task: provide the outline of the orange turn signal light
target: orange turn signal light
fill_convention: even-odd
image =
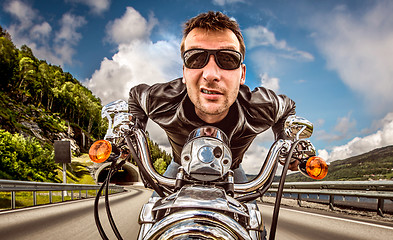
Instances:
[[[97,163],[101,163],[107,160],[109,157],[112,151],[112,147],[110,142],[105,140],[98,140],[90,147],[89,152],[89,156],[92,161]]]
[[[306,169],[307,173],[311,178],[319,180],[322,179],[327,175],[328,171],[328,165],[322,158],[315,156],[308,158],[306,165]]]

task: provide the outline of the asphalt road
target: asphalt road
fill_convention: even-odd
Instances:
[[[12,212],[0,212],[0,239],[4,240],[45,239],[51,240],[88,239],[101,239],[95,224],[93,212],[93,200],[77,201],[19,210]],[[360,220],[353,220],[335,215],[328,216],[324,213],[310,213],[288,208],[281,208],[276,239],[304,240],[311,239],[348,240],[393,239],[393,224],[388,226],[377,223],[372,223]],[[142,206],[151,195],[151,191],[133,187],[130,192],[119,194],[110,198],[111,211],[117,226],[124,239],[136,239],[139,231],[138,218],[139,212]],[[260,206],[267,231],[270,227],[273,206],[265,204]],[[116,239],[110,228],[105,211],[105,206],[101,204],[100,217],[109,239]],[[105,199],[101,198],[102,204]]]
[[[301,209],[301,210],[288,207],[281,207],[279,217],[276,235],[276,239],[305,240],[305,239],[332,240],[388,240],[393,239],[393,223],[380,223],[363,219],[364,220],[341,215],[337,213],[330,213],[322,211],[317,211]],[[261,212],[262,212],[264,222],[268,231],[270,230],[273,212],[273,206],[264,204],[259,206]]]
[[[0,240],[34,240],[39,239],[52,240],[69,240],[73,239],[96,240],[101,239],[96,227],[94,217],[94,199],[86,199],[84,200],[43,206],[26,209],[22,209],[14,212],[0,212]],[[138,216],[142,206],[152,194],[150,190],[138,189],[131,189],[131,192],[117,194],[109,198],[111,210],[114,220],[120,232],[124,239],[136,239],[139,231]],[[100,211],[99,214],[104,229],[109,239],[117,239],[110,228],[105,209],[104,198],[101,198],[99,207]]]

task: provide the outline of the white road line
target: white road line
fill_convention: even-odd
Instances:
[[[337,220],[340,220],[355,223],[377,227],[386,229],[393,230],[393,227],[392,227],[381,225],[365,222],[354,220],[342,218],[330,216],[314,213],[306,212],[293,209],[287,208],[281,208],[290,211],[316,216],[321,217]],[[273,208],[275,206],[266,205],[262,205],[264,206]]]

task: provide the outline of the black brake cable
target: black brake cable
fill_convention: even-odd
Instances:
[[[116,167],[116,161],[115,159],[112,163],[106,179],[103,183],[98,192],[95,199],[94,208],[94,215],[97,228],[103,240],[109,240],[103,228],[100,220],[99,217],[98,209],[99,199],[101,195],[104,188],[104,186],[106,190],[105,193],[105,205],[108,218],[109,221],[112,229],[118,239],[118,240],[122,240],[122,238],[117,228],[112,216],[109,204],[109,199],[108,195],[109,191],[109,186],[110,180],[113,175],[125,162],[125,160],[124,160],[119,164]]]
[[[103,188],[106,186],[107,182],[108,179],[106,179],[101,186],[96,196],[94,204],[94,216],[97,228],[102,239],[105,240],[109,240],[107,236],[104,231],[99,218],[98,207],[99,201]]]
[[[276,196],[276,200],[275,202],[273,215],[272,222],[270,230],[269,240],[274,240],[275,238],[276,231],[278,220],[279,210],[281,202],[282,195],[285,181],[287,172],[289,167],[289,165],[292,155],[295,150],[297,146],[302,140],[297,140],[299,141],[294,142],[291,147],[289,153],[286,158],[284,168],[283,168],[278,188]]]
[[[138,155],[132,143],[132,141],[128,133],[125,137],[126,142],[134,159],[137,164],[140,174],[145,181],[152,187],[154,191],[156,191],[159,196],[161,197],[165,197],[165,195],[161,187],[157,185],[154,181],[149,175],[147,171],[144,167],[141,160]]]
[[[262,197],[266,191],[270,188],[275,176],[274,174],[276,171],[278,163],[276,162],[273,168],[272,173],[263,186],[263,188],[259,189],[255,192],[248,194],[243,195],[235,198],[237,200],[241,202],[248,202],[257,199],[258,197]]]
[[[111,177],[116,173],[118,169],[120,169],[123,164],[124,166],[125,160],[122,160],[116,167],[116,160],[112,163],[110,173],[108,173],[107,180],[105,196],[105,205],[108,218],[109,221],[113,231],[115,234],[118,240],[123,240],[119,231],[118,230],[113,218],[111,212],[109,204],[109,199],[108,195],[109,191],[109,185]]]

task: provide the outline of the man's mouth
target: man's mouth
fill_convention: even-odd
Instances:
[[[207,94],[222,94],[219,92],[217,92],[205,89],[201,89],[201,92]]]

